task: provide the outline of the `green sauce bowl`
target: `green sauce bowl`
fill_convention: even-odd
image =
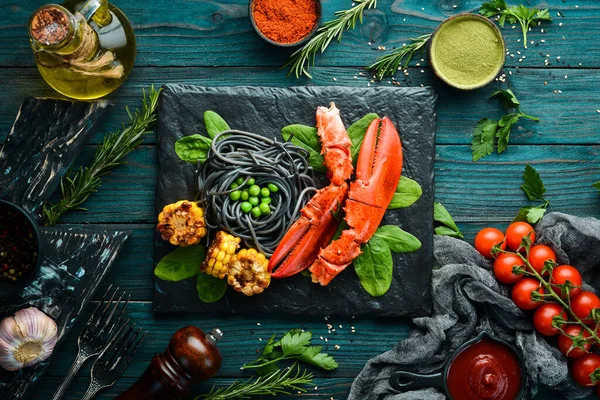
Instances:
[[[478,14],[462,13],[447,19],[440,24],[432,35],[429,51],[431,65],[436,75],[443,81],[449,85],[462,90],[472,90],[485,86],[494,80],[503,68],[505,57],[505,45],[500,30],[491,20]]]

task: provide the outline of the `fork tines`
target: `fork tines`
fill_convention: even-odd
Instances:
[[[96,335],[106,335],[110,338],[123,318],[124,311],[130,300],[130,294],[124,302],[123,298],[126,292],[122,292],[118,299],[113,303],[115,297],[119,290],[118,286],[109,298],[112,288],[111,284],[104,295],[102,300],[100,301],[87,322],[86,327],[92,329]],[[114,322],[113,319],[119,308],[118,317]]]
[[[131,324],[128,319],[120,328],[102,352],[94,364],[99,365],[106,371],[110,373],[112,379],[116,380],[122,374],[129,364],[144,338],[147,332],[143,331],[141,327],[136,328],[135,324]]]

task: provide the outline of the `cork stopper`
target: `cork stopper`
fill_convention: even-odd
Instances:
[[[70,19],[67,11],[62,7],[55,5],[48,5],[40,8],[31,16],[29,29],[31,38],[36,41],[44,45],[49,46],[57,45],[68,37],[70,28]]]

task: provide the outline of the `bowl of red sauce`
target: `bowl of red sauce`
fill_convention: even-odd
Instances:
[[[434,387],[444,392],[449,399],[454,400],[519,400],[524,398],[525,384],[525,365],[519,353],[510,345],[495,338],[486,332],[482,332],[478,336],[459,347],[445,365],[443,371],[429,375],[417,374],[399,370],[390,377],[390,384],[395,390],[406,391]]]
[[[307,42],[317,32],[321,18],[321,0],[250,0],[249,5],[249,15],[253,27],[260,37],[266,41],[274,45],[284,47],[292,47],[301,45]]]

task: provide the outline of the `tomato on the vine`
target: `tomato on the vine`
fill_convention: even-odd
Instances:
[[[512,284],[517,282],[523,278],[523,275],[513,273],[513,267],[526,267],[523,261],[518,255],[505,253],[504,254],[500,254],[498,258],[494,261],[493,266],[493,272],[497,280],[503,283],[508,284]]]
[[[572,300],[581,292],[582,279],[581,275],[577,269],[572,266],[568,265],[561,265],[553,269],[551,276],[550,283],[553,285],[563,285],[569,282],[572,287],[569,292]],[[553,288],[562,298],[562,292],[561,288]]]
[[[594,322],[590,316],[593,309],[600,308],[600,298],[592,292],[586,291],[581,291],[577,296],[571,299],[571,308],[575,315],[588,325]]]
[[[570,358],[577,358],[582,356],[588,353],[590,349],[592,344],[589,342],[583,344],[583,349],[578,347],[570,349],[573,344],[573,340],[568,336],[562,334],[558,336],[558,347],[561,352]],[[591,335],[579,325],[566,325],[563,329],[566,334],[575,337],[581,336],[583,338],[587,338]]]
[[[548,245],[539,244],[531,247],[528,260],[531,266],[540,274],[541,274],[544,267],[546,261],[551,261],[556,262],[556,255],[554,251]]]
[[[532,310],[540,306],[542,303],[533,299],[531,295],[535,291],[541,294],[545,293],[543,289],[540,285],[539,281],[533,278],[525,277],[517,282],[512,289],[512,300],[520,309],[525,310]]]
[[[484,228],[476,235],[474,245],[477,251],[487,258],[493,258],[491,251],[494,246],[499,245],[502,250],[506,249],[506,244],[504,234],[499,230],[495,228]]]
[[[532,243],[534,243],[536,237],[534,229],[531,225],[525,222],[514,222],[507,228],[506,233],[506,240],[507,246],[510,250],[517,251],[521,247],[522,239],[525,237],[529,236]]]
[[[567,320],[567,315],[563,308],[559,305],[555,303],[547,303],[541,305],[535,312],[533,318],[533,322],[534,326],[539,333],[545,336],[552,336],[557,335],[560,331],[556,328],[552,326],[553,318],[556,316],[561,315],[564,320]]]
[[[591,376],[597,369],[598,378],[600,378],[600,356],[594,353],[590,353],[576,359],[571,366],[571,373],[574,380],[580,385],[586,387],[592,387],[598,385],[598,381],[593,381]]]

